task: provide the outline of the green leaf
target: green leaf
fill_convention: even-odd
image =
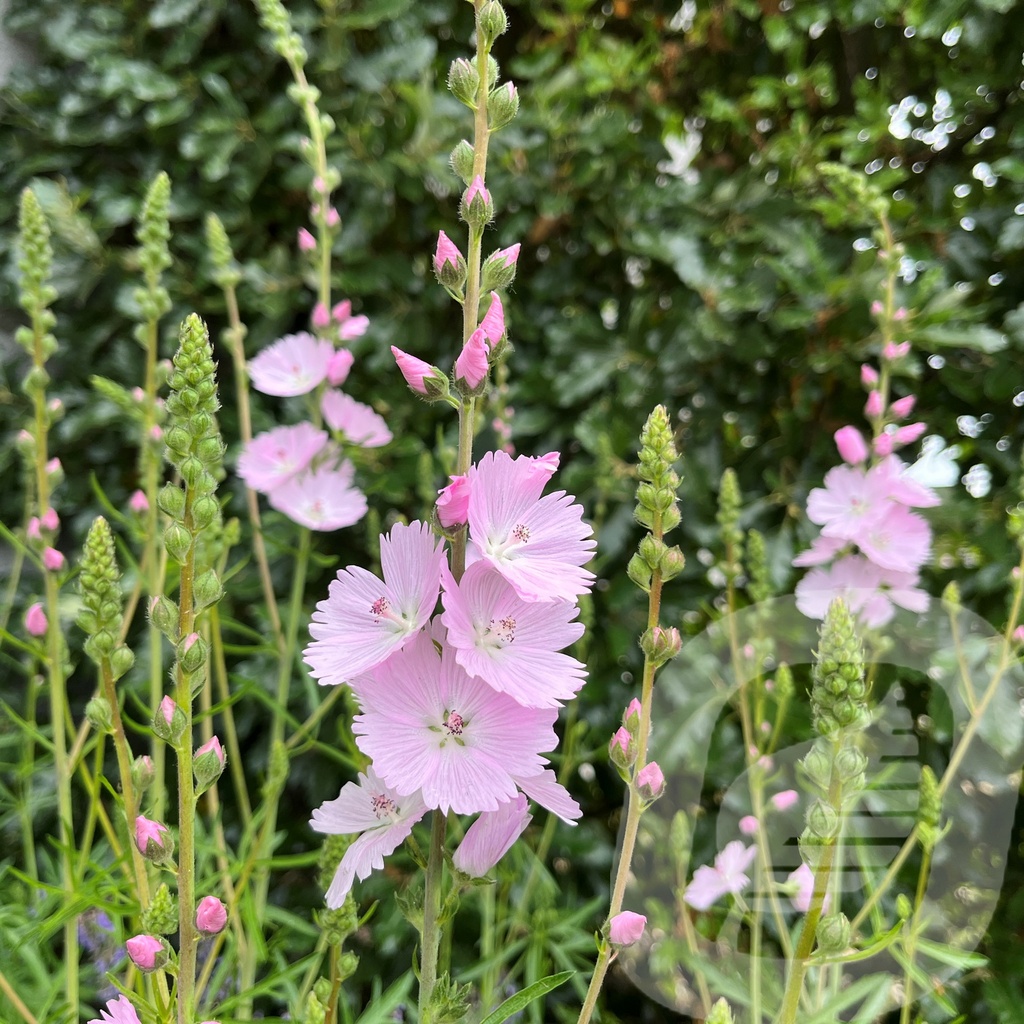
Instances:
[[[572,970],[563,972],[546,977],[530,985],[505,1001],[492,1013],[483,1020],[480,1024],[501,1024],[526,1007],[532,1002],[565,983],[573,974]]]
[[[983,325],[964,325],[960,327],[947,326],[926,328],[915,332],[915,341],[923,343],[924,347],[965,347],[988,354],[997,352],[1007,347],[1008,339],[1004,333]]]

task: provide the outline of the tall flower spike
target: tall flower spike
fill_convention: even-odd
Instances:
[[[844,602],[836,599],[829,607],[820,631],[820,641],[812,677],[811,704],[813,720],[816,731],[823,736],[830,736],[844,728],[855,727],[865,722],[868,712],[863,653],[851,612]]]
[[[139,218],[137,236],[140,243],[139,262],[144,274],[145,286],[136,289],[134,295],[144,321],[157,321],[171,310],[170,296],[161,284],[161,274],[172,262],[168,246],[170,236],[169,211],[171,183],[166,172],[159,172],[147,191]],[[136,330],[136,337],[144,347],[148,344],[146,329],[143,323]]]
[[[108,658],[115,680],[123,675],[131,666],[134,660],[132,653],[126,646],[118,642],[122,625],[122,599],[114,540],[107,521],[102,517],[96,517],[86,539],[78,582],[84,607],[78,616],[77,623],[88,636],[84,646],[86,654],[98,665]]]

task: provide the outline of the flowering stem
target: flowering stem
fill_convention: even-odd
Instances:
[[[425,884],[420,966],[419,1011],[420,1024],[430,1024],[431,1015],[430,1004],[437,978],[437,963],[441,936],[438,922],[441,900],[441,883],[444,845],[447,822],[446,815],[439,810],[433,810],[430,847]]]

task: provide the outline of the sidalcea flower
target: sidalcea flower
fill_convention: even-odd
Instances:
[[[373,870],[383,868],[384,857],[392,853],[411,834],[413,826],[426,814],[427,807],[418,792],[403,797],[382,781],[371,766],[353,782],[346,783],[336,799],[326,802],[314,811],[310,823],[313,829],[322,833],[341,835],[362,833],[347,849],[337,868],[325,898],[329,908],[337,910],[344,902],[356,877],[363,881]]]
[[[328,442],[330,436],[307,421],[293,426],[282,426],[260,434],[247,444],[239,458],[237,468],[238,474],[250,489],[263,493],[269,493],[280,487],[306,469]]]
[[[931,543],[931,530],[926,521],[903,506],[893,502],[887,502],[880,514],[865,522],[855,538],[862,552],[873,562],[881,568],[912,574],[927,560]]]
[[[248,363],[248,370],[253,387],[262,393],[279,397],[293,397],[311,392],[326,378],[335,350],[331,341],[317,338],[305,331],[291,335],[287,335],[267,347]]]
[[[151,972],[157,969],[167,962],[168,953],[164,943],[157,937],[146,934],[140,934],[127,940],[126,947],[129,956],[134,964],[145,973]]]
[[[486,339],[482,327],[474,331],[466,342],[455,364],[454,375],[457,382],[462,381],[468,389],[476,389],[487,376],[488,366]]]
[[[739,839],[726,845],[715,859],[714,866],[699,866],[684,893],[684,901],[698,910],[706,910],[726,894],[739,894],[749,883],[749,877],[745,874],[757,852],[757,846],[746,847]]]
[[[337,304],[332,311],[334,320],[338,327],[338,335],[341,341],[349,341],[362,336],[366,333],[370,322],[368,317],[364,315],[352,316],[350,312],[351,304],[347,299],[344,303]]]
[[[480,557],[495,567],[525,601],[572,601],[589,590],[594,575],[581,567],[590,559],[595,545],[590,526],[582,521],[583,508],[562,490],[540,497],[549,474],[548,467],[525,457],[514,458],[503,452],[488,452],[470,469],[469,535]]]
[[[834,439],[841,458],[848,464],[855,465],[865,462],[868,457],[870,450],[861,433],[852,426],[845,426],[835,432]]]
[[[558,782],[554,772],[547,768],[538,773],[529,775],[513,774],[513,779],[520,790],[536,803],[558,817],[567,824],[574,826],[582,814],[582,809],[565,788]]]
[[[155,862],[159,862],[167,858],[171,851],[172,842],[169,830],[163,823],[138,815],[135,821],[134,837],[137,848],[146,858]]]
[[[646,916],[629,911],[623,911],[611,918],[609,925],[609,940],[614,946],[624,947],[634,944],[642,937],[647,921]]]
[[[221,900],[213,896],[205,896],[197,905],[195,922],[197,930],[204,935],[214,935],[223,930],[227,921],[227,911]]]
[[[48,621],[43,606],[40,602],[34,602],[27,610],[25,616],[25,627],[30,636],[41,637],[46,634],[48,627]]]
[[[469,828],[453,856],[453,862],[456,869],[471,877],[478,878],[486,876],[508,851],[530,823],[532,816],[528,811],[527,798],[522,794],[499,806],[497,810],[483,813]]]
[[[328,365],[326,380],[331,387],[338,387],[346,381],[354,361],[354,355],[348,349],[339,349],[334,352]]]
[[[499,693],[482,681],[470,678],[456,661],[453,650],[442,642],[440,656],[430,635],[423,631],[372,673],[372,681],[361,680],[356,692],[364,710],[352,723],[359,748],[370,757],[381,778],[403,796],[420,791],[428,807],[467,814],[494,810],[517,795],[516,775],[527,777],[539,774],[546,767],[543,753],[553,750],[558,742],[552,727],[557,715],[554,710],[525,708],[505,694]]]
[[[434,610],[440,589],[441,567],[445,559],[444,549],[425,523],[416,522],[410,525],[396,524],[388,536],[381,538],[381,563],[384,582],[360,566],[353,565],[339,571],[337,577],[330,585],[327,599],[317,604],[309,630],[314,639],[304,652],[304,658],[314,677],[324,685],[333,685],[353,680],[383,662],[423,628]]]
[[[468,520],[469,486],[468,477],[464,475],[451,476],[451,483],[439,491],[436,506],[438,520],[443,528],[448,529],[464,525]]]
[[[121,995],[114,999],[109,1000],[106,1005],[106,1009],[100,1011],[100,1017],[92,1019],[88,1024],[141,1024],[137,1011],[125,995]]]
[[[582,624],[574,621],[579,607],[568,601],[538,603],[524,601],[510,584],[490,563],[481,560],[471,565],[458,585],[446,567],[442,567],[444,624],[447,629],[447,643],[454,649],[456,660],[470,676],[484,680],[497,691],[508,694],[525,707],[558,707],[561,701],[573,698],[586,680],[586,667],[570,656],[558,652],[578,640],[585,630]]]
[[[324,393],[321,403],[321,409],[324,419],[330,428],[343,434],[346,442],[367,448],[383,446],[391,441],[392,434],[383,418],[371,408],[341,391],[329,390]]]
[[[493,349],[505,334],[505,323],[503,307],[500,297],[496,292],[492,291],[490,305],[486,314],[481,321],[479,326],[487,340],[489,349]]]
[[[347,461],[337,468],[323,466],[286,482],[272,491],[269,497],[271,506],[301,525],[315,531],[330,531],[353,525],[365,515],[368,507],[364,493],[352,485],[354,469]]]

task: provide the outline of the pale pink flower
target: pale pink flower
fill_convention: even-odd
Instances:
[[[238,460],[237,473],[250,489],[263,493],[269,493],[280,487],[307,468],[315,457],[323,450],[329,439],[327,432],[318,429],[306,421],[293,426],[281,426],[258,435],[245,446]]]
[[[331,324],[331,317],[326,305],[322,302],[318,302],[315,306],[311,317],[311,321],[314,327],[322,330]]]
[[[463,259],[462,255],[458,248],[444,232],[440,230],[433,262],[435,271],[439,276],[445,264],[450,264],[454,270],[458,265],[459,261]]]
[[[454,374],[457,381],[463,381],[468,388],[473,389],[479,386],[486,377],[488,369],[487,347],[482,327],[474,331],[466,342],[455,364]]]
[[[331,341],[316,338],[306,331],[291,335],[287,335],[267,347],[248,363],[248,368],[253,387],[262,393],[280,397],[293,397],[311,392],[326,378],[335,350]]]
[[[363,880],[374,870],[383,869],[385,856],[389,855],[409,837],[414,825],[426,814],[427,806],[418,792],[403,796],[387,785],[370,766],[358,776],[358,782],[347,782],[336,799],[324,803],[314,811],[310,823],[311,827],[318,832],[337,835],[362,834],[347,848],[325,897],[328,907],[336,909],[342,906],[355,878]]]
[[[131,511],[139,515],[143,515],[149,511],[149,502],[147,496],[142,490],[135,490],[129,498],[129,507]]]
[[[634,944],[642,937],[647,921],[646,916],[630,911],[623,911],[611,918],[609,925],[609,940],[614,946],[625,947]]]
[[[542,753],[553,750],[558,741],[552,727],[558,713],[554,710],[525,708],[480,680],[471,679],[455,660],[454,652],[443,642],[440,656],[429,633],[421,632],[374,671],[372,684],[361,681],[357,695],[365,711],[354,718],[352,729],[360,749],[370,757],[381,778],[403,795],[420,791],[428,807],[465,814],[494,810],[517,795],[515,775],[530,776],[540,773],[546,765]]]
[[[934,507],[940,503],[940,498],[931,488],[917,481],[910,471],[911,469],[896,456],[891,455],[880,462],[869,471],[872,481],[877,483],[880,489],[890,500],[909,507]]]
[[[114,999],[109,1000],[106,1005],[106,1009],[100,1011],[100,1017],[89,1021],[88,1024],[141,1024],[139,1016],[133,1005],[126,996],[121,995]]]
[[[427,395],[427,389],[424,382],[425,378],[438,375],[436,369],[430,364],[399,349],[392,345],[391,350],[398,366],[409,387],[414,391],[423,395]]]
[[[438,520],[443,528],[448,529],[465,524],[468,518],[468,508],[470,491],[468,477],[464,475],[451,476],[451,483],[439,491],[436,506]]]
[[[545,769],[538,773],[529,775],[512,774],[513,779],[520,789],[533,801],[558,817],[567,824],[574,826],[582,814],[582,809],[565,788],[558,782],[554,772],[550,769]]]
[[[481,814],[469,828],[453,856],[453,862],[456,869],[473,878],[481,878],[491,871],[524,831],[532,819],[526,797],[521,794],[515,798],[500,805],[498,809]]]
[[[227,911],[221,900],[213,896],[208,895],[198,902],[196,913],[195,924],[199,932],[205,935],[214,935],[223,930],[227,921]]]
[[[836,561],[831,567],[813,569],[797,585],[795,591],[796,604],[801,613],[811,618],[824,619],[828,607],[835,598],[842,598],[852,612],[857,615],[866,626],[874,628],[883,625],[891,619],[893,614],[892,603],[880,589],[882,570],[862,556],[851,555]]]
[[[856,465],[864,462],[870,453],[868,446],[861,433],[854,426],[844,426],[835,432],[834,439],[841,458],[848,464]]]
[[[448,642],[455,651],[456,660],[470,676],[481,679],[496,690],[507,694],[526,707],[558,707],[560,702],[572,698],[585,682],[587,668],[575,659],[559,652],[579,639],[585,630],[582,624],[574,621],[579,609],[573,602],[525,602],[508,581],[490,564],[481,560],[470,566],[458,585],[446,567],[442,567],[444,622]]]
[[[441,567],[446,558],[443,544],[437,542],[427,524],[416,522],[410,525],[396,524],[388,536],[381,538],[381,562],[384,582],[360,566],[352,565],[338,572],[337,578],[330,584],[328,597],[317,604],[309,631],[315,640],[305,649],[304,658],[314,677],[324,684],[339,684],[360,676],[384,661],[426,625],[435,607],[440,589]]]
[[[799,567],[817,566],[831,561],[849,542],[841,538],[834,538],[820,535],[812,541],[811,546],[793,559],[792,564]]]
[[[591,558],[595,543],[590,526],[582,521],[583,508],[562,490],[540,497],[548,473],[538,470],[537,460],[515,459],[503,452],[488,452],[470,472],[469,537],[481,557],[491,563],[513,586],[521,598],[527,601],[571,601],[589,590],[594,575],[581,567]]]
[[[310,252],[316,249],[317,245],[316,238],[305,228],[298,229],[298,245],[300,250],[304,252]]]
[[[893,416],[898,419],[904,419],[912,412],[916,402],[916,396],[910,395],[892,402],[890,406],[890,411]]]
[[[42,605],[40,602],[34,602],[27,610],[25,616],[25,627],[30,636],[41,637],[46,634],[48,627],[48,620]]]
[[[866,521],[854,539],[864,554],[881,568],[904,572],[914,572],[927,561],[931,544],[931,531],[927,522],[920,516],[893,502],[887,502],[881,514]]]
[[[326,380],[331,387],[339,387],[347,378],[354,361],[354,355],[348,349],[339,349],[334,352],[328,365]]]
[[[505,323],[503,306],[498,293],[491,291],[491,303],[486,314],[481,321],[479,327],[483,332],[490,349],[499,342],[505,333]]]
[[[698,910],[707,910],[726,894],[739,894],[749,883],[749,878],[745,873],[754,859],[757,849],[754,845],[747,847],[738,839],[729,843],[716,857],[713,867],[705,866],[698,867],[684,894],[684,901]]]
[[[127,940],[126,949],[133,963],[141,970],[145,972],[153,971],[157,968],[159,960],[166,959],[166,951],[163,943],[156,936],[141,934]]]
[[[790,900],[795,910],[805,914],[809,911],[813,897],[815,882],[814,871],[805,863],[803,863],[787,877],[787,884],[796,887],[794,894],[790,896]],[[827,912],[831,901],[830,895],[826,893],[822,908],[823,912]]]
[[[64,568],[66,561],[64,555],[58,550],[52,546],[45,548],[42,554],[43,567],[49,571],[56,572]]]
[[[739,819],[738,823],[739,831],[746,836],[753,836],[757,834],[760,828],[760,824],[758,818],[753,815],[747,815]]]
[[[858,468],[842,466],[830,469],[824,478],[825,488],[814,488],[808,496],[807,513],[809,519],[822,527],[822,535],[846,541],[855,540],[867,525],[884,513],[888,495],[876,478]]]
[[[366,448],[379,447],[391,442],[392,434],[383,418],[370,407],[357,401],[342,391],[329,390],[324,393],[321,403],[321,409],[324,419],[330,428],[343,434],[346,442]]]
[[[794,790],[790,789],[781,791],[771,798],[771,804],[778,812],[785,812],[794,806],[799,800],[799,794]]]
[[[352,485],[353,469],[350,463],[344,463],[339,467],[322,466],[300,476],[294,477],[274,489],[269,496],[270,505],[297,523],[314,531],[331,531],[352,525],[360,520],[366,513],[368,507],[364,493]]]

